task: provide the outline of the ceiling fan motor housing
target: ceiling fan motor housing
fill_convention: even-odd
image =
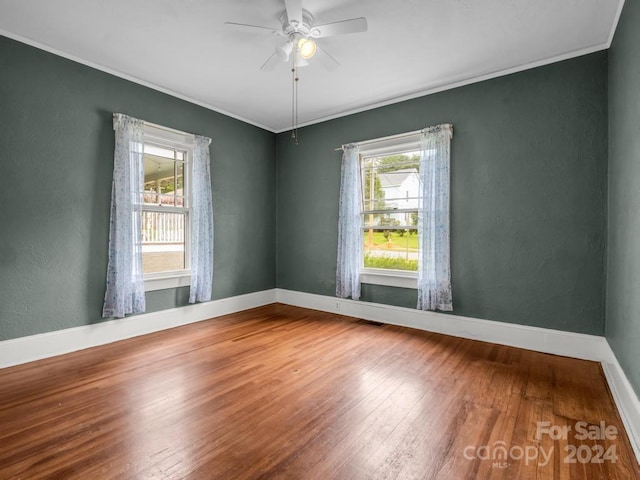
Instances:
[[[282,25],[284,35],[293,41],[299,38],[308,37],[317,37],[320,33],[318,30],[313,28],[314,17],[310,12],[303,8],[302,13],[302,25],[296,20],[289,21],[286,10],[282,14],[280,17],[280,21]]]

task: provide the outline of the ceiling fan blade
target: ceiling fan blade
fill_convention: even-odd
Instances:
[[[316,38],[328,37],[329,36],[353,33],[363,32],[367,31],[367,20],[363,17],[357,17],[359,18],[350,19],[326,24],[313,27],[310,33],[310,35]]]
[[[278,55],[274,52],[266,61],[260,68],[260,70],[265,71],[271,71],[282,61]]]
[[[329,71],[333,71],[340,67],[340,63],[331,55],[323,49],[319,47],[317,47],[316,57],[319,64]]]
[[[296,21],[298,25],[303,25],[302,6],[302,0],[285,0],[285,5],[287,16],[289,23]]]
[[[249,33],[266,34],[281,35],[282,33],[280,29],[269,27],[259,26],[229,22],[225,22],[225,26],[234,30]]]

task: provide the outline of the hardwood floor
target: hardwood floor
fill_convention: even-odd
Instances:
[[[640,479],[640,472],[598,364],[387,325],[376,326],[354,319],[277,304],[0,371],[0,478],[5,479],[321,479]],[[608,439],[581,439],[583,427],[596,435],[595,426],[605,426]]]

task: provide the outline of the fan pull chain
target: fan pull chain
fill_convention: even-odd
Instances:
[[[296,125],[295,119],[296,117],[295,113],[296,109],[296,76],[295,65],[291,68],[292,76],[292,90],[291,113],[291,121],[292,125],[291,134],[291,138],[295,140],[297,144]]]
[[[298,143],[298,134],[297,130],[298,118],[298,81],[299,79],[297,73],[297,58],[298,48],[295,44],[293,52],[293,59],[291,73],[292,71],[292,126],[291,137],[295,142],[296,146]]]
[[[295,143],[298,144],[298,116],[299,100],[298,91],[299,79],[297,75],[297,71],[296,70],[295,85],[295,96],[296,100],[295,113]]]

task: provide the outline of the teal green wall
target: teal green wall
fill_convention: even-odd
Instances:
[[[177,129],[211,137],[212,176],[215,223],[215,258],[213,296],[217,299],[275,287],[275,138],[274,134],[209,110],[8,39],[0,36],[0,233],[0,340],[100,322],[106,271],[110,195],[114,144],[111,113],[119,112]],[[147,293],[147,312],[185,305],[188,299],[188,288]]]
[[[214,299],[278,287],[333,296],[334,292],[340,154],[333,149],[343,143],[398,133],[444,122],[455,123],[452,151],[452,260],[455,314],[593,334],[604,333],[606,176],[607,172],[607,53],[602,52],[329,121],[301,129],[299,145],[293,145],[287,133],[274,134],[189,103],[7,39],[0,37],[0,125],[11,127],[0,129],[2,185],[0,192],[0,340],[99,322],[104,289],[113,147],[112,112],[121,112],[163,125],[212,137],[213,198],[216,222]],[[364,285],[364,300],[411,307],[415,306],[415,290]],[[148,312],[187,304],[187,288],[148,293]]]
[[[338,206],[341,154],[333,150],[342,144],[410,131],[446,122],[455,124],[452,146],[451,242],[454,314],[598,335],[604,332],[607,143],[607,55],[605,51],[578,58],[356,114],[300,129],[298,146],[293,143],[286,132],[277,137],[278,287],[325,295],[334,295]],[[416,290],[364,285],[363,300],[415,308]]]
[[[608,253],[606,335],[608,340],[636,393],[640,396],[640,59],[639,55],[640,37],[640,3],[626,1],[609,55],[609,175],[608,198]]]

